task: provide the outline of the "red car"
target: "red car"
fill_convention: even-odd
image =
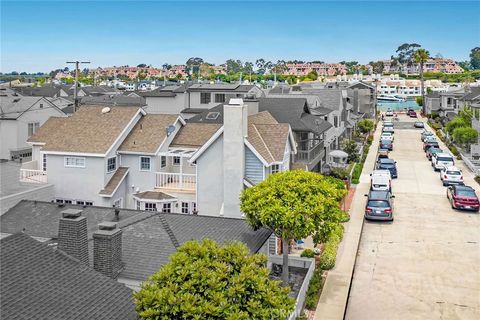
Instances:
[[[418,118],[417,113],[414,111],[410,111],[409,114],[410,118]]]
[[[474,211],[479,212],[480,207],[480,203],[475,191],[472,187],[461,185],[454,185],[447,188],[447,197],[451,204],[452,208],[457,209],[470,210]]]

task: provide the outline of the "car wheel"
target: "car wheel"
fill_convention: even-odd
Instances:
[[[443,186],[446,186],[446,183],[442,181]]]

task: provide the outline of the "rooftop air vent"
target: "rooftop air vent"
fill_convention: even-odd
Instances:
[[[210,112],[206,115],[206,119],[211,120],[215,120],[219,117],[220,113],[218,112]]]
[[[105,107],[101,110],[102,114],[104,114],[108,113],[112,110],[111,109],[110,107]]]

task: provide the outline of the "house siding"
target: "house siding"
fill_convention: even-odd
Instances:
[[[181,110],[187,107],[187,94],[183,93],[177,93],[176,97],[145,97],[147,106],[144,110],[148,113],[155,114],[180,114]]]
[[[255,184],[260,182],[264,180],[264,167],[262,163],[254,153],[248,148],[246,148],[245,155],[245,177],[252,181]]]

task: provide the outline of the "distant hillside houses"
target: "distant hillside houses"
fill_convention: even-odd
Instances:
[[[292,63],[286,65],[287,69],[286,74],[291,75],[301,76],[302,75],[306,75],[312,72],[316,72],[318,75],[325,76],[332,76],[339,75],[347,73],[347,69],[344,64],[334,63]]]
[[[431,58],[424,64],[423,71],[424,72],[443,73],[452,74],[461,73],[465,70],[459,66],[454,60],[445,58]],[[420,65],[415,63],[410,66],[406,65],[396,64],[391,60],[383,60],[384,67],[383,72],[386,73],[395,73],[395,72],[411,74],[418,74],[420,70]]]

